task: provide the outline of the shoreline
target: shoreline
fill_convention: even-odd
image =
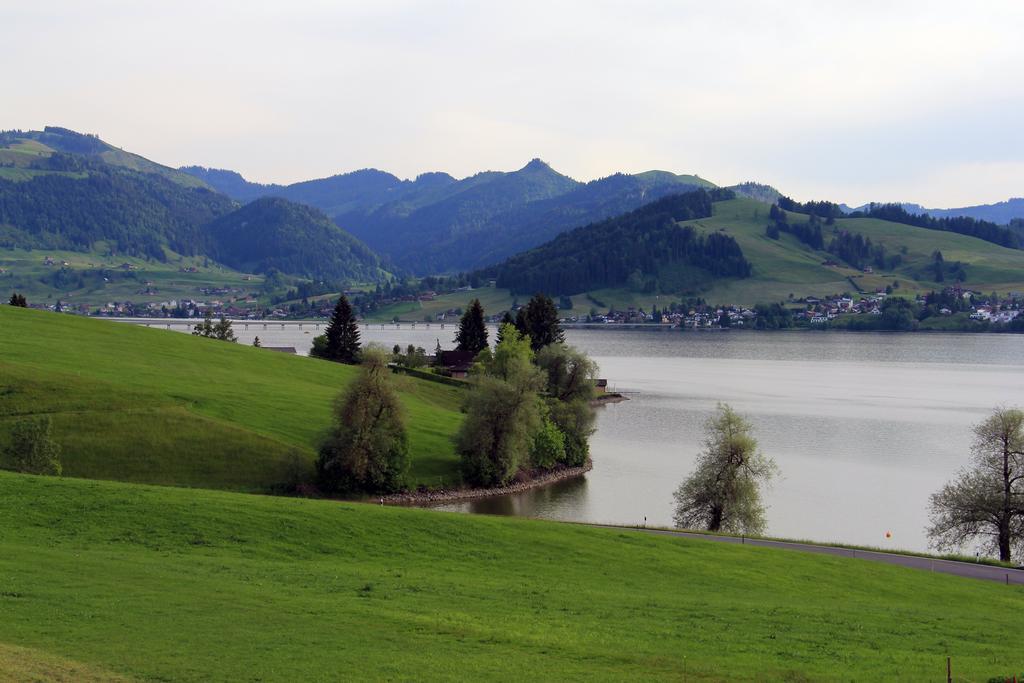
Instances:
[[[414,491],[386,495],[379,498],[380,503],[386,505],[413,506],[423,506],[465,501],[514,494],[582,476],[593,468],[593,462],[589,458],[584,465],[576,467],[564,467],[550,471],[526,481],[510,483],[504,486],[489,488],[449,489]]]

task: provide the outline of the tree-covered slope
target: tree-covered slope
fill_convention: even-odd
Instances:
[[[231,267],[249,272],[266,272],[271,269],[312,278],[359,280],[376,280],[380,274],[378,258],[368,247],[333,223],[326,215],[314,208],[279,198],[260,198],[212,222],[207,229],[214,257]]]
[[[675,287],[680,280],[692,283],[715,277],[746,277],[752,268],[733,238],[719,233],[703,234],[691,227],[679,227],[678,222],[711,216],[713,202],[732,198],[730,190],[701,190],[665,197],[626,214],[572,230],[539,247],[513,257],[495,267],[485,270],[482,274],[496,277],[497,285],[521,294],[539,291],[554,295],[569,295],[591,290],[634,284],[643,288],[664,289]]]
[[[187,187],[158,174],[137,172],[104,163],[92,157],[66,153],[51,153],[36,160],[30,169],[37,172],[23,180],[0,179],[0,246],[90,251],[97,242],[105,242],[108,249],[125,254],[164,260],[164,246],[180,254],[191,255],[204,253],[208,245],[202,226],[233,210],[235,204],[227,197],[202,187]]]

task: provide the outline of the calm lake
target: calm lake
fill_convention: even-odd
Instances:
[[[763,452],[776,460],[781,474],[767,493],[769,535],[926,550],[927,498],[968,461],[972,426],[998,404],[1024,405],[1024,337],[1007,335],[701,331],[569,330],[568,341],[593,356],[613,389],[629,393],[630,401],[601,408],[591,449],[595,468],[585,478],[518,495],[442,507],[451,510],[595,522],[672,525],[672,492],[692,468],[701,443],[703,422],[723,400],[751,419]],[[377,326],[361,327],[364,342],[421,346],[432,352],[437,340],[450,347],[455,328]],[[236,326],[242,344],[259,334],[264,344],[295,346],[305,354],[315,330],[242,330]]]

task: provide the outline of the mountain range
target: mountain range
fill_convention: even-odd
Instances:
[[[687,282],[677,264],[692,261],[707,246],[697,233],[719,214],[687,219],[697,231],[685,246],[666,241],[661,227],[640,220],[635,212],[662,199],[699,191],[729,191],[736,199],[716,201],[738,215],[718,231],[743,226],[738,243],[755,279],[765,270],[757,255],[764,252],[765,204],[787,201],[773,186],[749,182],[722,189],[698,176],[656,171],[633,174],[616,173],[584,184],[558,172],[539,158],[512,172],[486,171],[461,179],[442,172],[424,173],[411,181],[371,168],[287,185],[251,183],[236,172],[195,166],[173,169],[120,149],[94,136],[49,126],[41,131],[0,131],[0,247],[105,252],[166,262],[184,256],[203,256],[234,269],[258,273],[274,271],[306,279],[370,282],[392,274],[430,274],[491,270],[504,263],[502,279],[523,289],[543,280],[544,262],[561,262],[577,252],[607,276],[576,272],[566,261],[563,269],[588,287],[621,285],[623,277],[647,283],[633,286],[651,290],[651,282]],[[931,254],[924,243],[936,242],[935,231],[959,228],[862,211],[862,216],[905,225],[890,229],[889,249],[903,250],[925,226],[920,254]],[[627,260],[614,266],[610,263],[608,235],[625,235],[620,226],[639,225],[630,235],[681,251],[667,261],[647,248],[621,255]],[[937,216],[986,215],[1003,224],[1024,213],[1024,199],[933,213]],[[771,243],[781,260],[807,260],[785,239]],[[910,277],[924,271],[904,265],[901,274]],[[581,226],[591,226],[591,233],[568,233]],[[710,271],[700,278],[705,282],[720,276]],[[578,235],[593,235],[596,247]],[[827,252],[809,258],[828,261]],[[529,276],[512,272],[521,266]]]
[[[373,168],[289,185],[265,185],[249,182],[236,172],[192,166],[180,170],[241,201],[263,196],[275,196],[312,205],[329,214],[340,225],[401,268],[419,274],[473,269],[491,264],[549,240],[567,229],[618,215],[667,195],[715,185],[698,177],[658,171],[629,175],[619,173],[584,184],[557,172],[540,159],[534,159],[520,169],[512,172],[485,171],[460,180],[441,172],[425,173],[410,181]]]

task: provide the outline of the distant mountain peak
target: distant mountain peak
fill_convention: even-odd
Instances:
[[[549,172],[553,172],[553,170],[549,164],[539,158],[534,158],[518,172],[523,172],[530,171],[535,172],[540,171]]]

